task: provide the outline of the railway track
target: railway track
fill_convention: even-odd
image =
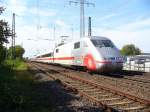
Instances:
[[[134,95],[138,97],[140,97],[144,99],[150,99],[150,83],[146,83],[142,81],[134,80],[130,80],[130,76],[132,79],[133,73],[128,74],[127,77],[129,78],[123,78],[125,77],[118,78],[119,74],[115,74],[115,78],[113,73],[113,77],[108,75],[103,75],[97,74],[91,75],[86,72],[82,71],[77,71],[70,69],[58,66],[49,65],[45,64],[43,64],[41,65],[48,68],[50,67],[56,70],[60,70],[65,71],[63,70],[70,72],[70,74],[75,75],[80,77],[85,78],[89,80],[94,81],[103,85],[107,86],[111,88],[111,87],[115,87],[121,91],[123,91],[130,94]],[[146,76],[144,75],[139,75],[143,78]],[[148,77],[147,80],[149,79]]]
[[[110,88],[103,86],[96,82],[94,82],[85,78],[79,77],[80,76],[71,75],[71,72],[67,70],[63,69],[59,70],[54,70],[47,67],[45,67],[45,65],[34,63],[34,64],[32,63],[33,66],[42,71],[47,75],[55,80],[59,80],[66,86],[74,91],[78,91],[81,96],[85,97],[96,104],[97,105],[98,105],[106,111],[122,111],[145,112],[149,112],[150,110],[150,101],[141,99],[137,97],[130,95],[114,89],[115,88]]]
[[[125,73],[125,71],[122,73],[115,73],[110,75],[115,76],[119,76],[124,78],[125,79],[126,79],[139,82],[147,84],[145,83],[148,83],[149,85],[150,81],[150,76],[148,77],[144,77],[146,76],[142,74],[144,73],[138,74],[136,73],[138,72],[130,72],[132,73],[129,72]],[[123,74],[123,75],[122,76],[122,74]]]
[[[137,80],[133,78],[125,77],[121,78],[117,79],[119,78],[104,76],[100,75],[96,75],[95,78],[95,79],[100,80],[102,79],[108,82],[111,81],[113,83],[121,84],[122,85],[126,87],[131,87],[136,88],[134,87],[141,89],[143,89],[148,92],[149,91],[150,93],[150,82],[140,80],[140,79]]]

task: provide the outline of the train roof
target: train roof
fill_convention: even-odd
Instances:
[[[91,39],[97,39],[102,40],[109,39],[107,37],[99,36],[90,36],[92,37],[87,37]]]
[[[73,42],[76,42],[84,40],[93,40],[91,39],[95,40],[93,39],[102,40],[110,40],[106,37],[100,36],[88,36],[81,38],[80,39]]]
[[[58,44],[56,48],[70,43],[70,44],[81,41],[94,40],[94,39],[99,40],[109,40],[109,38],[102,36],[87,36],[80,38],[77,40],[66,43],[62,43]]]

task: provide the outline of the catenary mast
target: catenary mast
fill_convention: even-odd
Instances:
[[[84,8],[85,3],[88,7],[90,5],[95,6],[94,3],[91,3],[85,0],[79,0],[81,1],[75,0],[77,1],[69,1],[70,4],[74,3],[75,4],[80,4],[80,38],[84,37],[85,35],[85,21]]]

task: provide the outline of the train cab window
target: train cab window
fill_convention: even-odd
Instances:
[[[104,46],[101,40],[91,40],[95,47],[101,47],[99,48],[103,47],[104,47]]]
[[[59,49],[56,49],[56,53],[60,52],[59,51]]]
[[[100,47],[98,48],[107,47],[112,47],[113,49],[113,45],[111,41],[109,40],[91,40],[95,47]]]
[[[76,49],[80,48],[80,42],[76,42],[74,45],[74,49]]]
[[[105,47],[112,47],[113,49],[113,45],[111,41],[109,40],[102,40],[102,44],[103,43]]]

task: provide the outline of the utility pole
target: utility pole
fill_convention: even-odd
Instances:
[[[15,57],[15,13],[13,13],[12,22],[12,57],[10,58],[14,59]]]
[[[89,17],[88,20],[88,36],[90,37],[92,35],[91,24],[91,17]]]
[[[78,4],[79,2],[80,6],[80,38],[85,36],[85,22],[84,9],[84,5],[86,4],[88,6],[93,5],[91,6],[95,6],[95,4],[93,3],[87,2],[89,1],[81,0],[80,1],[78,0],[74,1],[69,1],[70,4],[75,3],[73,4]]]

